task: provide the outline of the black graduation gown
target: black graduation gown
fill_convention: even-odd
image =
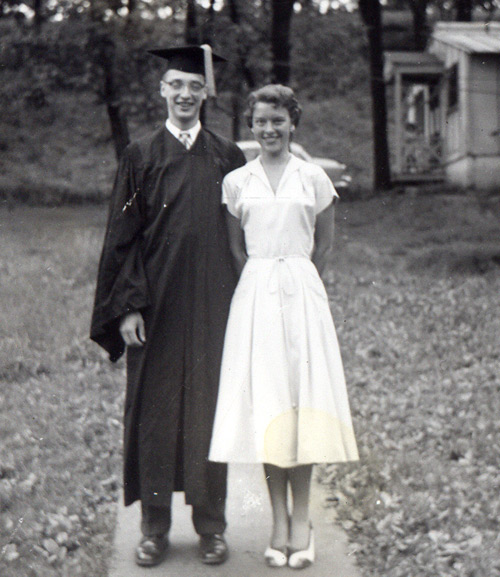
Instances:
[[[173,490],[185,490],[186,502],[193,505],[206,505],[209,485],[207,470],[211,468],[211,479],[225,495],[226,465],[207,462],[218,388],[220,365],[226,322],[236,277],[231,258],[221,201],[221,183],[224,175],[245,163],[244,156],[236,145],[202,128],[189,152],[166,128],[162,128],[128,146],[119,167],[112,196],[107,228],[99,269],[90,337],[105,348],[114,362],[121,356],[125,348],[118,329],[120,318],[129,311],[142,311],[145,320],[146,345],[127,348],[127,389],[125,405],[124,474],[125,504],[140,499],[145,505],[169,506]]]

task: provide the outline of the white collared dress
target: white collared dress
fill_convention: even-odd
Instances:
[[[340,351],[325,288],[311,259],[314,246],[315,216],[331,203],[336,193],[330,180],[320,167],[291,156],[275,194],[259,158],[228,174],[223,181],[223,201],[231,213],[242,222],[248,258],[232,300],[225,339],[218,399],[209,459],[217,462],[268,463],[283,467],[291,467],[303,464],[340,462],[359,459],[351,418]]]

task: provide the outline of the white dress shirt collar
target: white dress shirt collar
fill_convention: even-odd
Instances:
[[[179,140],[181,139],[179,137],[181,132],[185,133],[185,132],[189,133],[191,143],[191,147],[195,141],[202,127],[200,120],[191,128],[187,130],[182,130],[173,124],[170,119],[167,118],[166,123],[166,127],[173,136]]]

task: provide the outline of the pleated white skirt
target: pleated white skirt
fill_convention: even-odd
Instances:
[[[280,258],[250,258],[245,266],[232,301],[225,340],[218,400],[209,459],[213,461],[241,463],[268,463],[283,467],[291,467],[303,464],[339,462],[357,460],[358,454],[351,417],[340,351],[326,291],[313,263],[306,257],[284,256]]]

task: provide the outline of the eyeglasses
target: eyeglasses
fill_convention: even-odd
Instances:
[[[172,80],[174,81],[165,82],[170,88],[176,92],[182,92],[186,87],[190,93],[194,94],[198,94],[202,92],[205,87],[203,83],[195,81],[189,82],[186,83],[180,80]]]

